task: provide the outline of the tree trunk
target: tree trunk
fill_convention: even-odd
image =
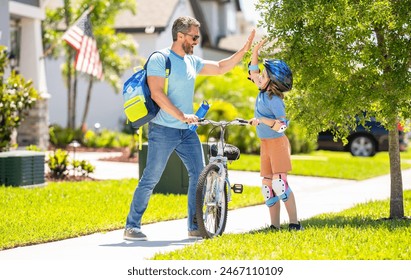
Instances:
[[[68,45],[66,46],[67,50],[67,59],[66,61],[68,69],[67,72],[67,82],[66,80],[67,86],[67,128],[71,128],[73,127],[71,122],[72,120],[71,113],[72,115],[72,70],[71,72],[73,58],[74,56],[71,46]],[[64,0],[65,24],[66,23],[67,28],[69,27],[71,23],[70,0]]]
[[[70,48],[68,53],[69,53],[67,61],[68,70],[67,79],[67,124],[67,128],[72,128],[72,89],[73,91],[72,84],[72,73],[71,75],[72,69],[72,51]]]
[[[93,84],[93,80],[92,76],[90,76],[88,88],[87,93],[86,101],[83,113],[83,115],[81,124],[81,128],[87,127],[86,126],[86,122],[89,108],[90,104],[92,90]]]
[[[403,191],[402,178],[400,157],[399,142],[399,136],[396,122],[394,124],[390,126],[389,135],[389,148],[390,170],[391,185],[390,206],[390,218],[393,219],[404,218],[403,197]]]
[[[75,70],[74,69],[73,87],[72,105],[72,111],[71,115],[72,119],[71,121],[72,127],[70,128],[75,129],[76,125],[76,104],[77,96],[78,82],[77,71]]]

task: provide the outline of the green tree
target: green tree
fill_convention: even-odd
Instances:
[[[293,117],[308,127],[313,134],[326,129],[334,129],[337,138],[345,138],[351,129],[356,127],[356,116],[363,123],[373,115],[389,130],[389,152],[391,181],[390,218],[404,218],[402,181],[397,123],[404,123],[411,115],[411,51],[411,0],[364,0],[360,1],[348,0],[260,0],[257,5],[257,9],[262,11],[263,19],[260,24],[268,31],[269,38],[278,40],[274,45],[282,50],[277,56],[286,60],[294,71],[295,83],[295,90],[291,92],[291,104]]]
[[[195,98],[199,105],[203,100],[207,100],[211,105],[210,109],[206,117],[215,120],[232,120],[236,118],[240,118],[248,120],[252,118],[254,113],[254,107],[257,91],[254,84],[247,79],[247,72],[243,66],[237,66],[232,70],[223,76],[199,76],[196,81],[196,93]],[[228,143],[235,145],[240,148],[242,152],[251,153],[259,152],[259,142],[254,127],[249,126],[241,127],[234,126],[229,128],[227,133]],[[209,134],[212,128],[211,126],[198,127],[198,132],[202,141],[206,141]],[[214,135],[209,135],[215,138],[219,136],[218,131],[214,131]]]
[[[0,45],[0,152],[6,151],[10,148],[12,132],[19,127],[28,109],[32,108],[37,100],[40,98],[38,92],[33,86],[31,80],[27,81],[13,70],[7,79],[4,78],[5,70],[8,66],[9,62],[7,48],[4,46]]]
[[[78,74],[73,67],[74,57],[73,49],[65,43],[60,41],[62,35],[65,30],[61,31],[58,26],[64,22],[67,27],[71,26],[89,7],[93,7],[90,18],[93,29],[93,34],[97,42],[100,58],[102,62],[104,74],[104,81],[111,85],[116,93],[120,92],[122,84],[121,77],[124,72],[131,67],[132,60],[130,55],[136,55],[136,45],[132,37],[122,33],[116,33],[114,29],[115,18],[121,11],[128,10],[135,14],[135,1],[131,0],[81,0],[75,1],[65,0],[63,7],[46,11],[46,19],[43,24],[44,34],[44,43],[47,49],[53,48],[51,55],[58,57],[63,47],[66,62],[63,66],[63,75],[66,79],[67,91],[68,116],[67,127],[73,129],[75,128],[76,118],[76,100],[77,94]],[[88,83],[86,101],[81,122],[81,127],[86,123],[93,85],[97,80],[93,76],[80,73],[80,77],[84,78]]]
[[[233,70],[222,76],[199,76],[196,81],[196,101],[200,104],[202,100],[206,100],[212,105],[206,117],[215,120],[232,120],[236,118],[241,118],[247,120],[251,119],[254,115],[254,110],[256,98],[258,90],[254,83],[247,79],[248,73],[246,66],[236,66]],[[259,153],[260,142],[257,136],[255,127],[250,126],[230,127],[227,134],[228,139],[228,143],[235,145],[243,152],[248,153]],[[290,140],[292,154],[305,153],[314,150],[316,146],[316,142],[313,138],[306,135],[306,129],[293,120],[289,128],[286,133]],[[202,141],[206,141],[212,128],[209,126],[202,126],[197,129]],[[218,132],[214,131],[213,137],[218,137]]]

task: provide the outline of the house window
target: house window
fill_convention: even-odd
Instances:
[[[14,1],[19,2],[23,4],[31,5],[36,7],[40,7],[40,3],[39,2],[41,1],[37,0],[16,0]]]
[[[10,65],[11,69],[14,70],[18,71],[18,70],[20,63],[20,52],[21,32],[21,28],[19,22],[19,20],[15,19],[11,19],[10,22],[10,48],[9,53]]]

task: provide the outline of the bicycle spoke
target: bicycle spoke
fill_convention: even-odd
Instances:
[[[222,234],[225,227],[227,216],[227,202],[225,186],[225,181],[221,180],[218,165],[212,164],[207,166],[200,176],[199,183],[197,187],[197,210],[196,212],[199,229],[203,236],[207,238]]]

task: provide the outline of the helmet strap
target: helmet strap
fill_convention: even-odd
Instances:
[[[264,92],[266,92],[270,85],[272,81],[270,79],[269,81],[265,87],[265,88],[261,90]]]

